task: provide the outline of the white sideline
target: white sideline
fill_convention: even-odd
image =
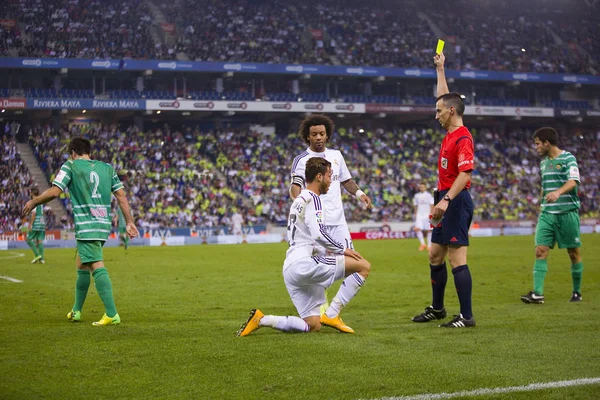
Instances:
[[[22,283],[23,281],[13,278],[6,276],[0,276],[0,279],[2,279],[15,283]]]
[[[533,383],[528,385],[507,387],[490,388],[486,388],[450,393],[424,394],[411,396],[389,397],[380,398],[374,400],[427,400],[448,399],[458,397],[491,395],[516,392],[523,392],[546,389],[588,385],[596,384],[600,384],[600,378],[584,378],[582,379],[568,380],[543,383]]]
[[[0,257],[0,260],[17,258],[26,256],[24,255],[26,254],[15,252],[9,251],[5,252],[12,255],[10,255],[5,257],[4,256]]]
[[[6,257],[0,257],[0,260],[9,259],[15,258],[24,257],[24,254],[15,252],[6,252],[12,254]],[[15,283],[22,283],[23,281],[10,277],[6,276],[0,276],[0,279],[2,279]]]

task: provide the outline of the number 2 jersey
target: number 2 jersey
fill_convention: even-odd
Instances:
[[[324,224],[325,217],[320,197],[308,189],[304,189],[294,201],[291,207],[288,219],[287,235],[289,246],[284,264],[284,267],[302,258],[312,257],[317,243],[332,253],[337,254],[343,254],[344,250],[344,246],[333,239]]]
[[[52,183],[64,191],[68,187],[73,210],[76,238],[78,240],[95,240],[106,241],[111,231],[112,224],[111,219],[111,199],[112,193],[124,188],[112,166],[106,163],[96,160],[77,159],[65,161]]]

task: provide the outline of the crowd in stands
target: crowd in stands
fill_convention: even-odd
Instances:
[[[3,16],[8,20],[15,21],[17,25],[7,33],[9,40],[4,40],[0,48],[2,56],[48,57],[53,58],[165,58],[161,46],[157,47],[150,33],[152,21],[146,5],[142,0],[86,0],[78,1],[56,0],[15,0],[6,2],[2,5]]]
[[[150,30],[159,26],[143,0],[86,0],[79,1],[57,0],[11,0],[0,6],[8,21],[16,21],[0,28],[0,55],[44,57],[174,59],[177,53],[184,53],[188,59],[206,61],[323,64],[431,68],[433,51],[438,34],[447,40],[446,51],[448,68],[505,71],[597,74],[598,48],[598,23],[583,2],[568,9],[540,0],[535,0],[524,5],[516,0],[505,2],[482,1],[476,9],[471,1],[464,0],[448,3],[407,1],[403,3],[379,1],[369,4],[354,1],[325,3],[312,0],[293,4],[282,0],[255,1],[251,0],[155,0],[156,5],[175,30],[175,43],[166,44],[152,38]]]
[[[23,220],[21,216],[21,212],[24,205],[30,198],[30,189],[34,187],[35,183],[28,170],[21,158],[13,135],[8,134],[0,135],[0,232],[7,231],[16,231],[28,226],[28,220]],[[54,214],[50,208],[46,207],[44,209],[45,222],[50,230],[58,225]]]
[[[82,134],[93,141],[93,157],[111,163],[125,183],[136,222],[143,228],[230,226],[232,214],[239,211],[250,225],[285,224],[289,206],[290,169],[295,156],[307,147],[296,134],[261,133],[247,129],[218,129],[201,131],[197,128],[173,129],[166,126],[144,133],[132,127],[124,131],[114,126],[75,126],[57,133],[38,129],[29,140],[50,180],[66,158],[64,147],[71,136]],[[354,180],[372,198],[374,207],[370,212],[344,191],[346,218],[350,222],[413,220],[412,200],[420,182],[425,182],[430,189],[436,186],[438,147],[430,144],[441,142],[443,132],[429,128],[406,128],[367,130],[356,128],[338,128],[329,146],[342,150]],[[476,144],[476,163],[471,190],[476,206],[475,219],[535,220],[539,212],[539,158],[532,145],[531,132],[519,130],[500,132],[472,129]],[[600,154],[595,144],[600,138],[600,132],[569,132],[561,135],[561,147],[574,153],[578,159],[582,177],[579,189],[582,217],[597,217],[600,174]]]

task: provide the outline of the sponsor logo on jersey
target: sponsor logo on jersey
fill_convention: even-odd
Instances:
[[[441,164],[442,168],[447,169],[448,165],[448,159],[444,157],[442,157],[441,162]]]
[[[99,208],[90,208],[90,212],[93,217],[107,217],[107,212],[106,207],[101,207]]]
[[[57,182],[61,182],[62,184],[62,181],[66,175],[66,172],[62,170],[60,170],[55,179]]]
[[[317,221],[319,224],[323,224],[323,213],[320,209],[319,211],[316,211],[316,217]]]

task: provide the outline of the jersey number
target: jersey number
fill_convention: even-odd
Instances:
[[[297,217],[296,214],[290,214],[287,229],[288,231],[292,230],[291,236],[291,240],[290,238],[289,245],[291,246],[295,245],[294,238],[296,230],[297,229],[295,225]]]
[[[99,175],[94,171],[90,172],[90,181],[94,186],[91,197],[94,198],[101,198],[101,194],[97,192],[100,181]]]

